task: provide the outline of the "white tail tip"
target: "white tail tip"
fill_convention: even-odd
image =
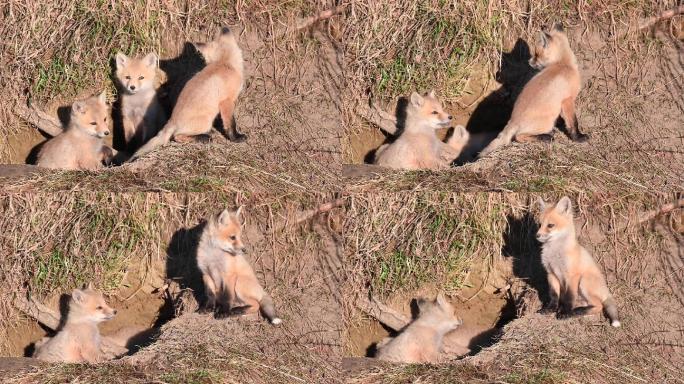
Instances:
[[[610,324],[614,327],[616,327],[616,328],[621,326],[621,325],[620,321],[616,321],[618,320],[614,321]]]
[[[274,318],[273,320],[272,318],[271,324],[275,325],[279,325],[280,324],[283,322],[282,319],[278,318]]]

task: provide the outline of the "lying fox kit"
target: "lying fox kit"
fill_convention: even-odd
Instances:
[[[377,149],[375,160],[375,164],[392,168],[413,170],[418,169],[429,169],[436,170],[449,168],[450,164],[457,158],[468,141],[469,134],[463,126],[456,126],[451,138],[445,143],[439,140],[436,134],[437,129],[448,127],[451,125],[452,116],[444,111],[441,104],[435,95],[433,90],[423,96],[414,92],[410,97],[410,101],[407,107],[405,129],[393,143],[384,145]]]
[[[444,336],[461,325],[462,321],[455,316],[453,307],[440,292],[434,301],[418,299],[419,316],[405,328],[401,334],[394,338],[389,338],[378,345],[377,358],[388,361],[403,363],[435,363],[445,360],[443,345]]]
[[[588,251],[577,242],[573,218],[572,205],[569,197],[563,197],[555,206],[547,207],[543,200],[539,199],[539,204],[541,209],[540,228],[537,233],[537,238],[542,244],[542,262],[547,272],[550,296],[548,302],[543,311],[548,313],[557,311],[560,318],[588,315],[604,311],[614,327],[620,327],[616,305],[609,291],[604,276]],[[581,298],[589,305],[581,307],[576,307],[577,297]]]
[[[251,266],[245,257],[246,249],[241,239],[241,224],[239,218],[241,207],[236,211],[225,210],[218,215],[211,218],[207,224],[201,236],[197,253],[197,262],[202,275],[207,297],[206,308],[215,309],[217,317],[224,317],[233,314],[247,314],[259,312],[273,324],[279,324],[283,321],[276,316],[274,305],[272,299],[264,290],[260,284]]]
[[[550,31],[543,29],[533,50],[533,56],[530,60],[530,66],[541,70],[525,86],[515,102],[510,121],[496,139],[494,139],[479,155],[484,156],[503,146],[508,144],[514,139],[519,142],[540,141],[551,141],[554,126],[559,114],[563,119],[570,137],[574,141],[581,142],[586,141],[588,137],[580,132],[575,111],[575,104],[581,85],[581,81],[576,58],[570,47],[567,37],[561,25],[557,24]]]
[[[66,323],[56,335],[37,346],[34,357],[44,361],[73,363],[88,362],[93,363],[102,361],[106,359],[101,347],[101,337],[98,327],[99,322],[111,320],[116,315],[117,311],[108,306],[100,292],[94,290],[90,287],[82,290],[76,289],[72,291]]]
[[[116,56],[116,75],[123,93],[121,100],[121,110],[126,146],[130,148],[142,145],[157,134],[166,122],[166,115],[158,99],[154,85],[156,78],[158,59],[156,53],[150,53],[141,59],[131,58],[120,52]]]
[[[228,28],[224,27],[216,39],[210,42],[202,44],[195,44],[196,48],[202,53],[207,66],[189,80],[179,95],[176,105],[168,122],[158,134],[135,153],[132,160],[168,142],[172,139],[179,142],[187,142],[195,140],[197,136],[206,134],[210,132],[214,119],[220,114],[226,134],[231,141],[240,142],[245,140],[246,136],[238,132],[233,115],[235,104],[243,86],[243,57],[235,36]]]
[[[106,146],[102,139],[110,134],[108,118],[109,112],[104,91],[98,96],[91,97],[87,99],[74,102],[72,106],[69,125],[65,131],[44,144],[38,156],[36,165],[48,168],[74,170],[92,170],[102,168],[104,162],[108,162],[114,155],[114,150]]]

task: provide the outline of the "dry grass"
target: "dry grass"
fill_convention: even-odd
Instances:
[[[375,366],[351,373],[351,383],[464,382],[548,383],[587,382],[611,383],[648,381],[675,382],[682,372],[678,360],[682,350],[681,312],[682,242],[677,228],[680,210],[660,219],[658,225],[638,224],[640,214],[669,200],[647,195],[597,194],[581,192],[570,195],[574,202],[580,242],[588,248],[607,275],[608,283],[618,303],[624,327],[614,331],[602,320],[575,320],[564,322],[534,314],[540,307],[537,292],[543,295],[546,288],[536,241],[533,204],[539,194],[461,193],[413,192],[352,194],[345,226],[349,282],[345,289],[347,327],[358,327],[364,317],[355,305],[355,298],[371,293],[382,300],[411,297],[431,286],[457,297],[467,289],[474,292],[473,284],[487,284],[486,278],[506,270],[508,262],[513,265],[507,277],[521,318],[507,326],[502,340],[472,358],[447,366]],[[547,200],[557,199],[560,194],[543,194]],[[473,275],[484,270],[484,283]]]

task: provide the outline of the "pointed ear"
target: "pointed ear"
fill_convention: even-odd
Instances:
[[[417,93],[415,92],[413,92],[410,97],[410,100],[413,105],[419,107],[423,105],[424,103],[424,98]]]
[[[538,36],[538,40],[537,44],[543,47],[544,48],[546,48],[548,44],[548,35],[546,32],[542,31],[541,31]]]
[[[78,289],[74,289],[71,294],[72,299],[76,302],[79,303],[83,303],[85,299],[85,295],[84,292]]]
[[[419,313],[423,313],[427,311],[429,308],[431,304],[431,302],[430,301],[423,298],[420,298],[416,300],[416,304],[418,307]]]
[[[224,25],[221,29],[221,35],[227,35],[231,33],[231,31],[229,27],[225,26]]]
[[[435,301],[439,306],[443,308],[449,305],[446,299],[443,294],[443,293],[439,292],[437,296]]]
[[[544,212],[546,209],[546,204],[541,196],[538,196],[537,199],[537,206],[540,212]]]
[[[563,196],[556,205],[555,208],[559,213],[568,215],[572,215],[572,204],[570,198],[566,196]]]
[[[554,30],[555,30],[559,32],[564,32],[564,27],[561,22],[558,22],[553,25]]]
[[[435,89],[431,90],[427,93],[427,96],[432,98],[436,98],[436,95],[434,90]]]
[[[221,213],[218,218],[218,223],[221,225],[226,225],[230,223],[232,214],[228,209],[224,209]]]
[[[85,101],[81,100],[77,101],[75,101],[72,105],[72,112],[76,112],[81,114],[85,114],[87,107]]]
[[[155,52],[151,52],[143,58],[143,62],[146,66],[151,67],[156,67],[158,64],[158,60],[159,60],[157,55]]]
[[[103,90],[98,96],[98,101],[103,104],[107,104],[107,100],[106,91]]]
[[[128,57],[124,54],[122,52],[118,52],[116,53],[116,57],[115,59],[117,68],[120,69],[125,68],[128,62]]]
[[[93,286],[92,282],[89,282],[86,287],[86,289],[91,290],[95,289],[93,287]]]
[[[243,206],[241,206],[243,205],[239,206],[235,212],[235,216],[238,217],[239,217],[242,212]]]

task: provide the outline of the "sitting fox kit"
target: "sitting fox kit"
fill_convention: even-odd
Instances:
[[[120,52],[116,56],[116,76],[123,92],[121,99],[121,110],[125,140],[127,148],[132,148],[143,145],[148,140],[156,135],[166,122],[166,115],[158,99],[155,84],[158,62],[158,56],[153,52],[141,59],[131,58]]]
[[[38,345],[33,356],[43,361],[75,363],[87,362],[92,363],[100,362],[108,358],[102,352],[101,337],[98,327],[99,322],[111,320],[116,315],[117,311],[108,306],[100,292],[93,290],[90,286],[82,290],[76,289],[72,292],[65,324],[54,337],[48,339]]]
[[[259,312],[273,324],[279,324],[283,321],[276,316],[274,305],[272,299],[261,286],[251,266],[245,257],[246,249],[241,239],[241,225],[239,217],[241,208],[236,211],[225,210],[209,220],[201,236],[197,252],[197,258],[198,266],[201,271],[207,297],[206,308],[216,310],[217,317],[224,317],[233,314],[247,314]]]
[[[434,301],[430,300],[420,299],[417,302],[419,309],[418,317],[413,321],[395,338],[389,338],[378,344],[376,357],[382,360],[403,363],[435,363],[445,360],[446,356],[443,349],[444,336],[461,325],[462,321],[456,317],[453,307],[440,292]]]
[[[36,165],[47,168],[73,170],[95,170],[103,167],[103,162],[108,162],[114,154],[113,150],[104,144],[103,138],[110,134],[108,118],[109,112],[104,91],[101,95],[74,102],[72,106],[69,124],[65,131],[44,144],[39,153]]]
[[[449,127],[453,117],[444,111],[441,104],[435,95],[434,90],[430,92],[422,96],[415,92],[411,94],[409,103],[406,112],[406,119],[404,131],[393,143],[384,145],[377,149],[375,160],[375,164],[392,168],[413,170],[418,169],[427,169],[436,170],[449,168],[450,164],[457,158],[468,141],[469,134],[462,125],[456,126],[451,138],[445,143],[440,140],[435,133],[437,129]]]
[[[542,263],[547,273],[550,297],[548,302],[543,311],[547,313],[558,311],[559,318],[564,318],[599,313],[603,310],[613,326],[618,328],[620,324],[616,305],[607,286],[604,276],[588,251],[578,243],[574,227],[572,205],[569,197],[564,197],[554,206],[548,207],[540,198],[539,202],[541,213],[540,228],[537,233],[537,238],[542,244]],[[578,297],[587,302],[586,306],[576,307]]]
[[[587,140],[588,136],[580,132],[575,111],[575,104],[581,85],[580,75],[576,58],[570,47],[568,39],[561,25],[557,24],[550,31],[542,30],[534,49],[533,56],[530,60],[530,66],[541,70],[525,86],[515,102],[510,120],[498,137],[494,140],[481,152],[479,156],[484,156],[509,143],[514,139],[519,142],[540,141],[551,141],[554,125],[559,115],[563,118],[568,134],[573,141],[582,142]]]
[[[195,45],[202,55],[207,65],[202,70],[189,80],[181,92],[168,122],[158,134],[134,154],[134,159],[168,142],[172,139],[178,142],[187,142],[195,140],[198,136],[208,134],[211,130],[215,117],[220,114],[224,127],[225,132],[231,141],[240,142],[245,140],[246,136],[237,131],[233,115],[236,102],[243,86],[243,56],[235,36],[228,28],[224,27],[218,37],[211,42]]]

